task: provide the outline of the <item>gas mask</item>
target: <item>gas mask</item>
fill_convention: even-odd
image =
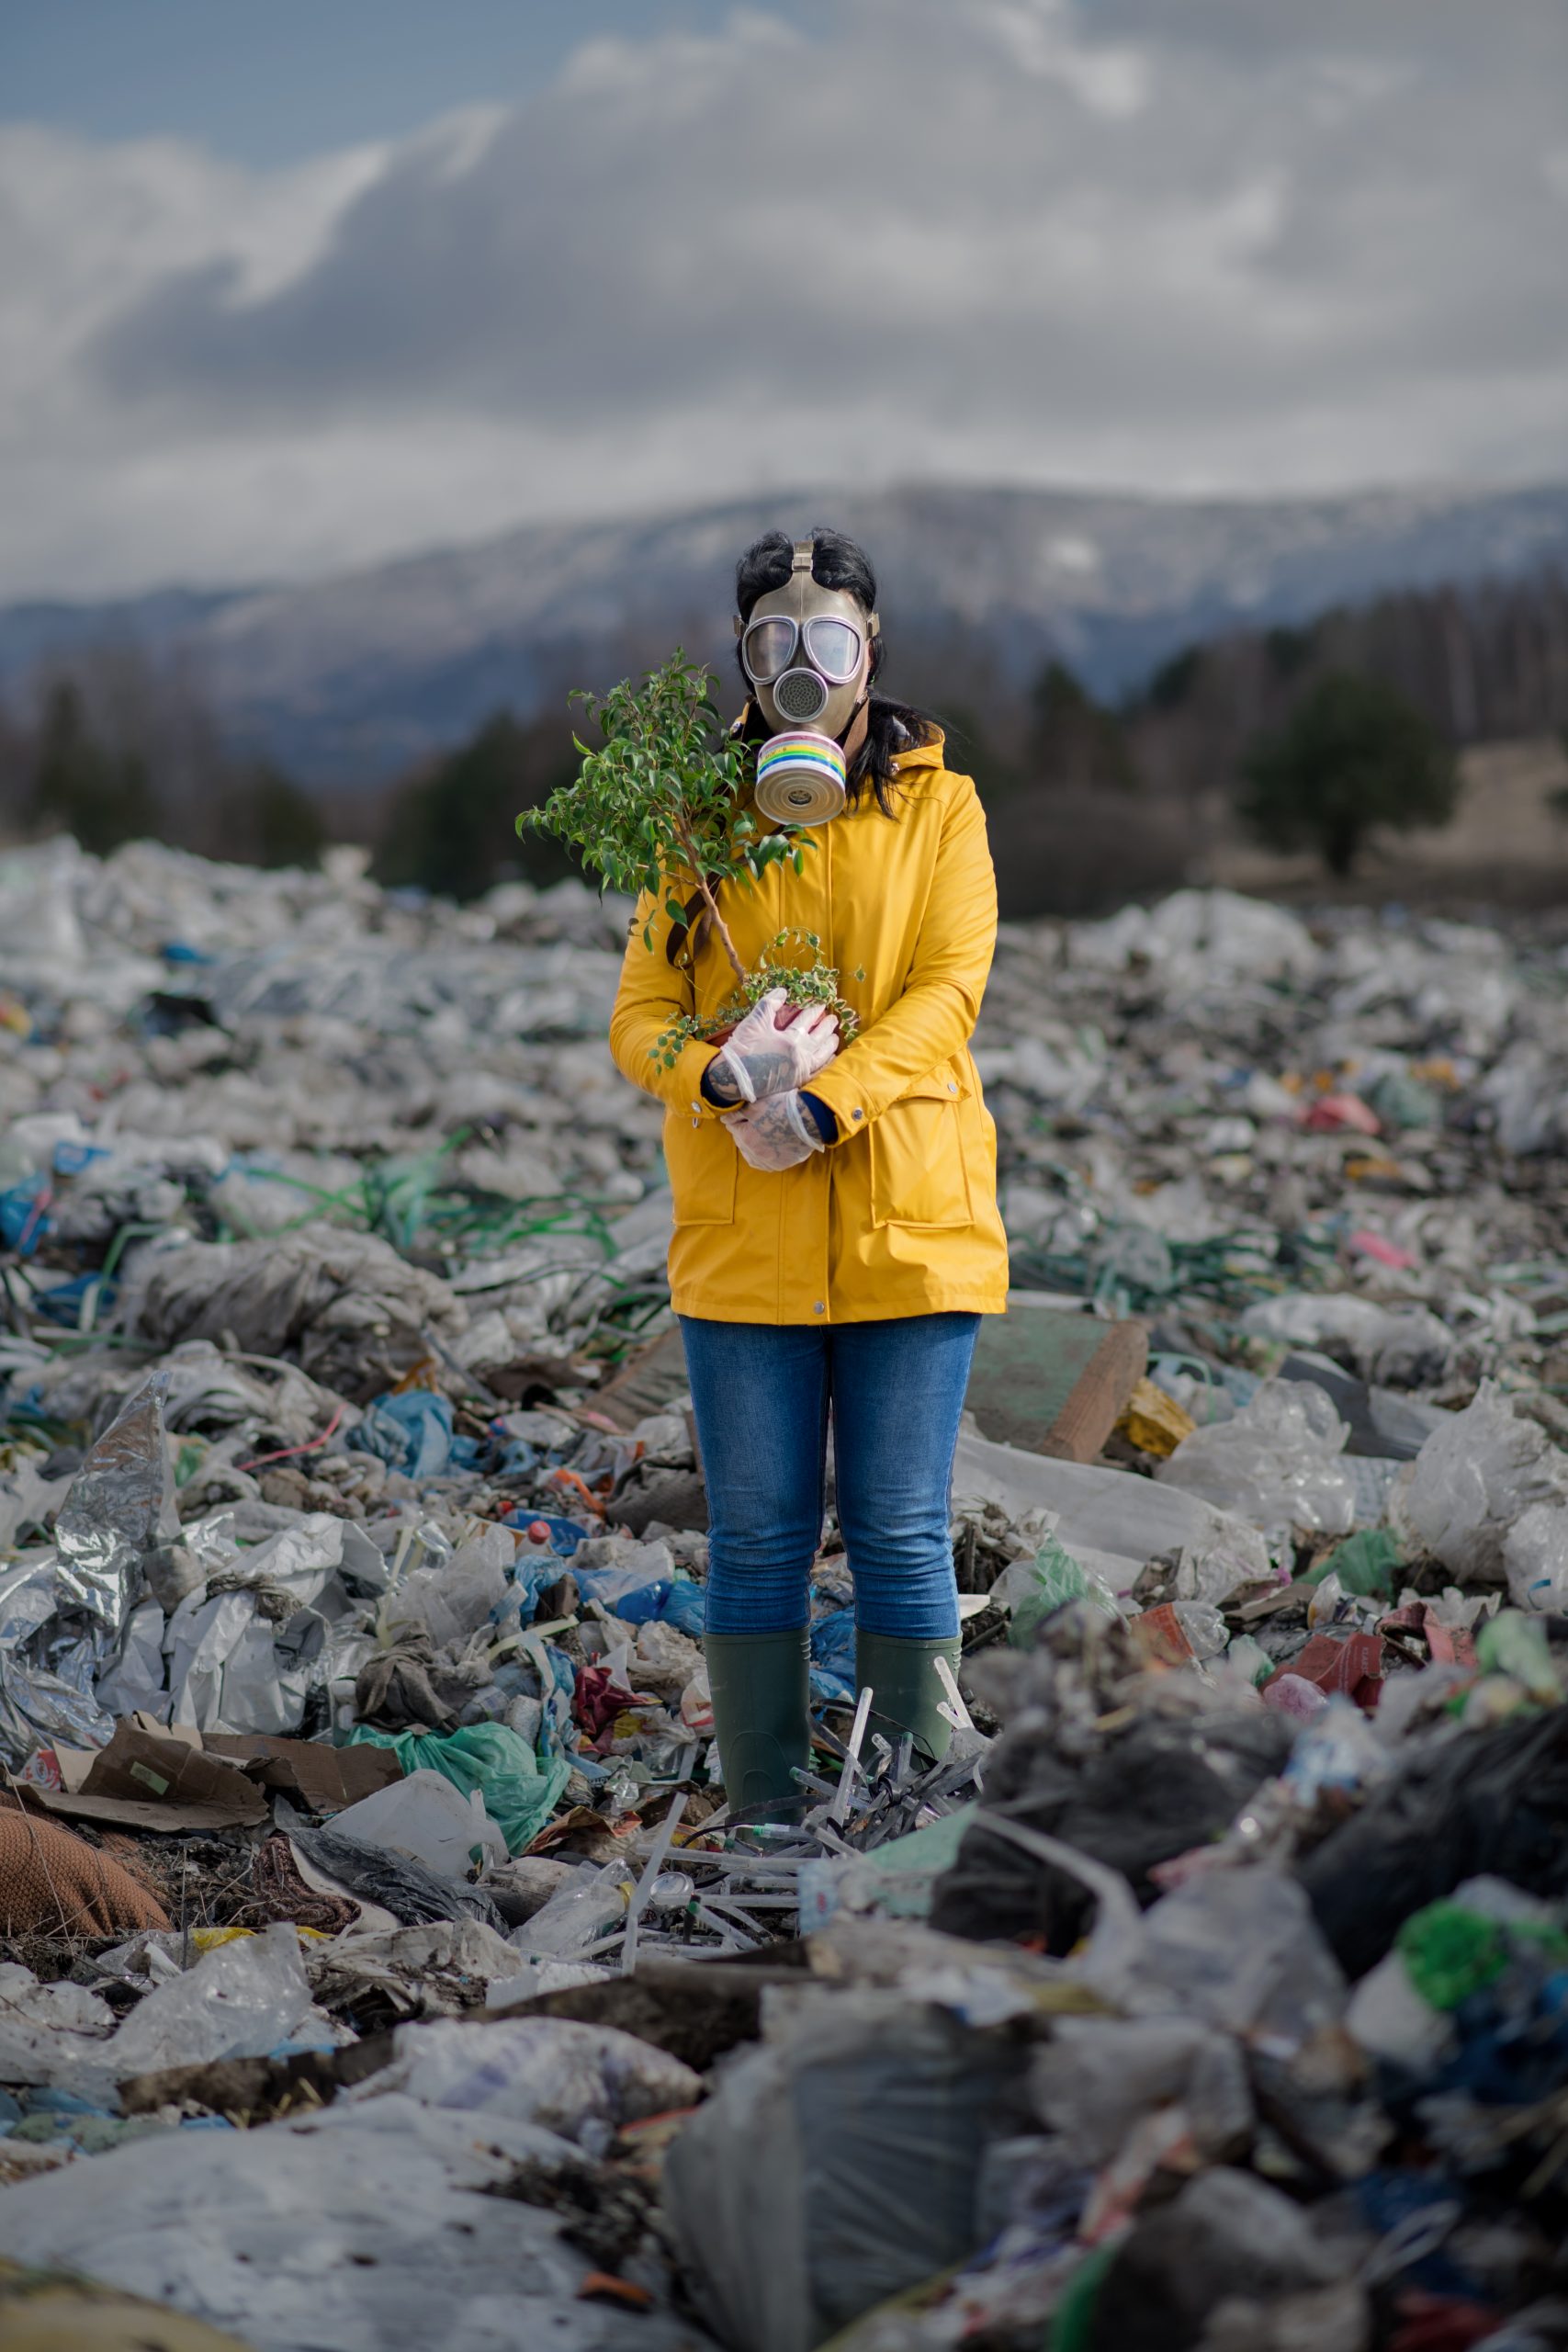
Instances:
[[[869,694],[872,643],[880,625],[849,592],[821,587],[812,577],[813,544],[809,539],[795,542],[791,575],[785,585],[761,597],[745,623],[736,620],[742,666],[764,718],[773,732],[759,749],[755,797],[758,811],[774,823],[817,824],[837,816],[844,806],[847,761],[842,739],[852,727]]]

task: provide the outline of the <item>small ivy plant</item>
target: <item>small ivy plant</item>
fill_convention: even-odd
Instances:
[[[821,960],[819,934],[793,928],[780,932],[764,950],[761,959],[712,1015],[705,1019],[684,1015],[659,1036],[649,1057],[672,1069],[684,1045],[693,1039],[712,1043],[728,1033],[764,995],[782,988],[787,1002],[802,1007],[825,1005],[837,1014],[842,1044],[852,1043],[858,1030],[858,1016],[839,992],[840,973]],[[784,959],[797,953],[810,956],[808,962],[790,962]],[[857,981],[866,978],[863,967],[852,975]]]
[[[671,1068],[685,1042],[722,1034],[771,989],[782,987],[792,1004],[833,1006],[846,1042],[855,1034],[855,1015],[838,993],[839,973],[822,962],[818,936],[793,930],[779,933],[750,973],[742,963],[716,899],[721,885],[737,880],[750,888],[770,866],[787,861],[798,874],[813,840],[792,828],[763,829],[747,805],[750,752],[726,726],[714,697],[712,674],[677,650],[668,662],[648,673],[639,687],[625,680],[602,697],[581,689],[573,695],[604,739],[596,749],[573,737],[581,762],[578,775],[516,820],[518,831],[543,830],[576,849],[605,887],[659,900],[674,923],[688,921],[681,887],[694,885],[738,983],[717,1012],[703,1021],[687,1015],[660,1035],[649,1056]],[[651,913],[643,932],[645,946],[654,946]],[[784,960],[805,950],[810,963]]]

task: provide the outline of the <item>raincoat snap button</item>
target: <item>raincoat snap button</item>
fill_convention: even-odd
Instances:
[[[863,1108],[855,1107],[851,1114],[852,1120],[856,1121],[861,1120],[863,1116]]]
[[[820,1301],[814,1304],[814,1312],[819,1315],[825,1313],[825,1303]]]

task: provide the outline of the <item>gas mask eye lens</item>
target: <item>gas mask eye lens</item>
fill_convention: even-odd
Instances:
[[[802,633],[806,653],[812,665],[829,680],[842,684],[853,677],[861,660],[863,645],[861,636],[849,623],[829,616],[818,616],[807,619]]]
[[[750,676],[755,683],[767,684],[782,675],[795,650],[797,631],[795,620],[783,616],[769,616],[751,623],[742,639],[743,662]]]

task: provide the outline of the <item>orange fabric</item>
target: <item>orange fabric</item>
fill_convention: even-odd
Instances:
[[[0,1810],[0,1936],[43,1935],[97,1937],[171,1927],[169,1917],[149,1890],[118,1863],[62,1826],[13,1804]]]

